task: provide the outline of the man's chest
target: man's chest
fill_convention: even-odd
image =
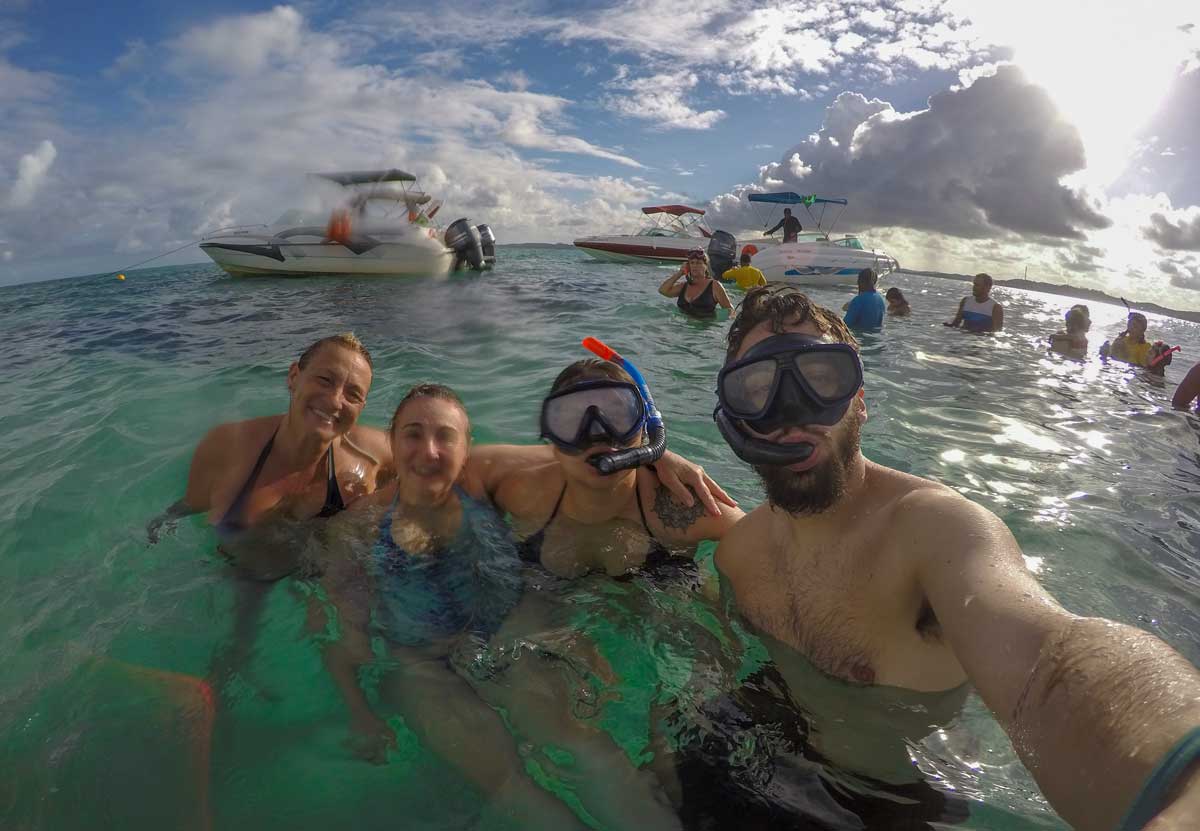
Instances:
[[[801,654],[824,673],[852,682],[866,684],[904,682],[909,674],[905,668],[928,659],[930,650],[942,650],[940,639],[930,637],[929,627],[923,628],[923,598],[912,572],[885,551],[866,556],[829,546],[783,557],[762,556],[750,567],[740,569],[728,579],[739,611],[754,627]]]

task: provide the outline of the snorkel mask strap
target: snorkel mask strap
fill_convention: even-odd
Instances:
[[[584,347],[602,359],[617,363],[632,377],[643,399],[647,414],[648,444],[592,457],[588,461],[602,474],[608,475],[621,470],[652,464],[662,456],[666,449],[666,436],[665,425],[661,414],[657,409],[643,377],[634,364],[598,339],[588,336],[581,342]]]

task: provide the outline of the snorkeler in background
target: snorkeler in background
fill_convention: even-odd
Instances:
[[[885,294],[885,299],[887,302],[887,314],[893,316],[899,317],[911,315],[911,306],[899,288],[894,286],[889,288]]]
[[[969,681],[1003,727],[1048,800],[1073,827],[1108,831],[1125,815],[1124,828],[1188,828],[1200,813],[1200,671],[1158,638],[1130,626],[1068,613],[1036,582],[1011,532],[996,515],[945,486],[870,462],[860,452],[860,431],[867,418],[861,364],[854,339],[838,318],[789,286],[749,292],[728,334],[727,363],[718,376],[718,428],[737,456],[751,465],[763,480],[768,500],[723,537],[714,559],[737,610],[763,638],[784,683],[791,684],[802,708],[805,674],[792,668],[801,660],[849,684],[943,693]],[[777,810],[739,798],[736,787],[714,797],[708,787],[693,798],[728,812],[743,828]],[[817,747],[826,756],[839,748]]]
[[[1003,307],[989,295],[993,285],[992,277],[984,272],[976,275],[973,281],[973,293],[971,297],[966,297],[961,300],[954,319],[943,324],[950,327],[961,327],[967,331],[979,333],[1000,331],[1003,327]]]
[[[396,708],[424,746],[455,768],[525,827],[583,828],[568,808],[526,776],[523,761],[500,716],[479,698],[469,682],[455,670],[453,658],[469,665],[522,594],[520,565],[510,536],[491,506],[469,496],[459,485],[471,447],[470,424],[464,405],[452,389],[426,383],[409,389],[393,415],[390,436],[397,473],[396,481],[359,502],[332,526],[339,532],[320,581],[335,611],[337,636],[323,651],[325,663],[349,710],[356,753],[380,764],[396,739],[385,721],[374,711],[359,683],[359,670],[374,660],[370,639],[375,634],[385,643],[389,661],[399,664],[381,678],[381,703]],[[330,609],[313,606],[309,626],[314,632],[328,629]]]
[[[1065,327],[1063,331],[1052,334],[1049,338],[1049,350],[1082,360],[1086,357],[1088,344],[1087,332],[1090,328],[1090,315],[1087,306],[1082,304],[1076,304],[1069,309],[1065,316]]]
[[[1147,318],[1142,313],[1130,312],[1127,318],[1127,327],[1111,343],[1107,341],[1099,348],[1101,357],[1117,360],[1143,367],[1148,365],[1151,347],[1145,336],[1148,326]]]

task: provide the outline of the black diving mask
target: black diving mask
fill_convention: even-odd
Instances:
[[[594,380],[574,384],[547,397],[543,402],[540,422],[541,436],[548,439],[565,452],[573,454],[582,453],[595,444],[609,444],[620,447],[638,437],[646,427],[648,415],[646,405],[640,392],[634,384],[613,380]]]
[[[858,352],[846,343],[831,343],[808,335],[785,334],[770,337],[755,346],[740,359],[724,367],[719,373],[717,391],[719,404],[714,413],[719,431],[738,457],[753,465],[789,465],[805,461],[815,449],[812,444],[771,442],[748,434],[742,423],[761,435],[789,426],[821,425],[832,426],[842,419],[863,384],[863,371]]]

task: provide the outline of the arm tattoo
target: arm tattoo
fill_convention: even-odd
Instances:
[[[692,506],[688,507],[677,501],[671,492],[664,486],[660,485],[657,489],[655,495],[653,510],[666,528],[676,530],[685,531],[705,514],[705,510],[699,499],[695,497],[695,492],[692,486],[688,486],[695,500]]]

